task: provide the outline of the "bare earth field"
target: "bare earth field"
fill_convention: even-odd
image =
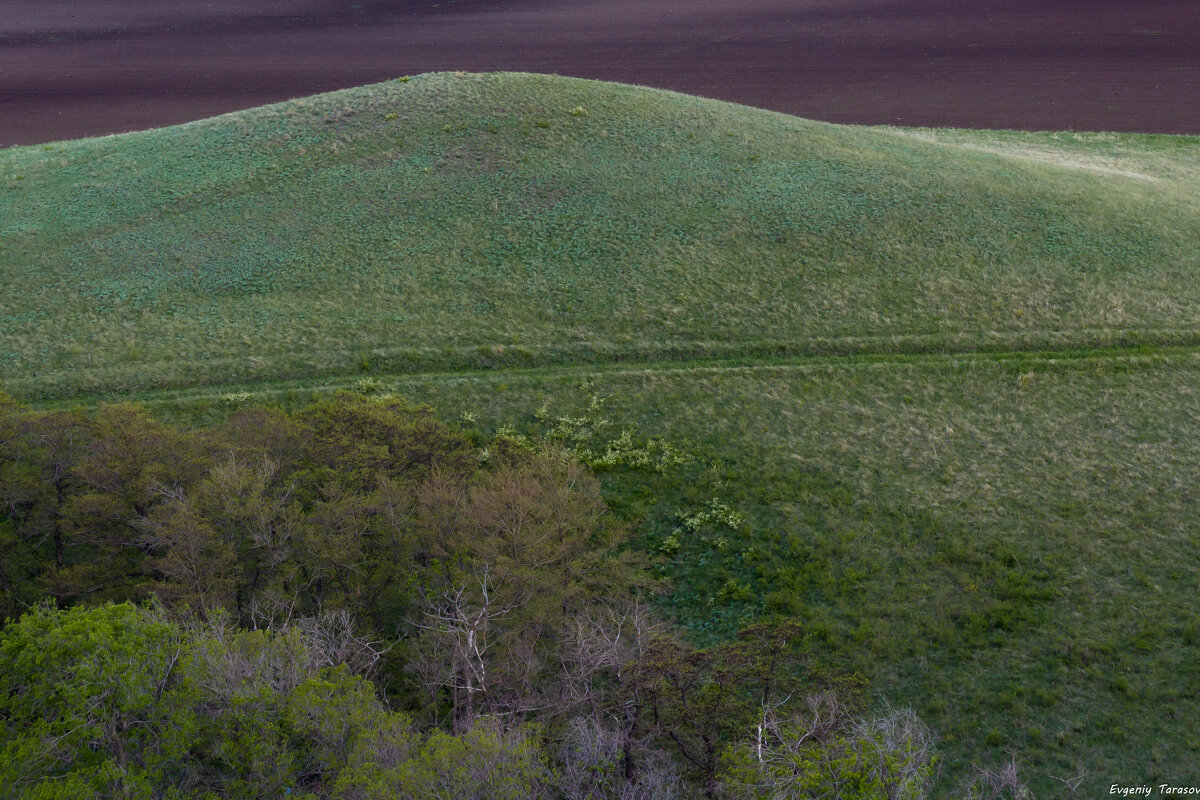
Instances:
[[[0,0],[0,146],[27,144],[167,125],[305,95],[434,70],[510,70],[544,72],[641,84],[719,98],[832,122],[954,127],[1200,133],[1200,14],[1192,0],[442,0],[38,0]]]

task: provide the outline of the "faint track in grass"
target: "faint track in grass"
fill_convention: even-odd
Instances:
[[[1007,364],[1014,370],[1079,369],[1091,366],[1129,369],[1147,369],[1165,365],[1193,365],[1200,369],[1200,341],[1177,345],[1037,350],[974,349],[955,352],[863,352],[843,354],[644,360],[627,360],[527,366],[504,365],[487,368],[442,369],[417,372],[378,372],[272,380],[236,381],[200,386],[88,393],[66,398],[28,399],[34,407],[48,408],[87,405],[126,399],[148,404],[220,402],[229,395],[245,394],[256,400],[298,392],[325,393],[354,388],[364,377],[378,381],[383,389],[403,393],[403,387],[429,383],[500,381],[510,377],[560,379],[647,374],[749,374],[779,371],[803,373],[827,373],[837,370],[885,369],[895,367],[918,367],[936,371],[959,371],[975,364]]]

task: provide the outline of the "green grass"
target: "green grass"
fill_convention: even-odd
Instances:
[[[1200,140],[1193,137],[916,130],[836,126],[636,87],[537,76],[439,74],[326,95],[157,131],[0,152],[0,378],[6,391],[42,405],[139,396],[172,416],[206,420],[250,395],[292,404],[370,373],[386,387],[436,404],[449,419],[472,412],[481,427],[547,428],[537,414],[607,417],[695,453],[694,463],[666,474],[613,470],[604,477],[611,504],[642,523],[638,542],[662,556],[673,589],[664,606],[701,641],[721,637],[744,619],[772,611],[801,617],[825,658],[866,672],[891,701],[913,705],[943,737],[946,787],[977,758],[997,762],[1015,752],[1041,797],[1061,792],[1053,778],[1089,773],[1080,795],[1118,783],[1184,781],[1200,774],[1195,718],[1200,711],[1200,577],[1200,442]],[[666,546],[682,515],[716,499],[747,515],[741,529],[707,526]],[[586,410],[595,392],[608,397],[603,412]]]
[[[0,152],[0,380],[19,397],[42,398],[243,380],[470,367],[486,363],[600,362],[677,356],[1087,346],[1121,343],[1195,342],[1200,335],[1200,283],[1193,279],[1200,253],[1200,152],[1196,139],[1152,136],[995,134],[842,127],[641,88],[540,76],[436,74],[305,99],[173,128]]]
[[[1200,653],[1196,520],[1200,446],[1189,433],[1200,424],[1197,384],[1200,360],[1191,355],[1159,361],[1143,358],[1007,361],[876,362],[638,371],[593,377],[597,390],[609,396],[615,421],[683,445],[700,455],[704,470],[641,494],[645,476],[614,478],[609,491],[647,519],[647,545],[654,550],[678,523],[674,516],[717,497],[750,516],[743,531],[686,538],[666,569],[675,586],[671,608],[698,636],[722,635],[740,619],[767,610],[797,615],[836,659],[869,675],[876,689],[914,707],[939,730],[950,756],[949,774],[966,768],[965,760],[1015,751],[1040,786],[1087,769],[1093,789],[1115,774],[1169,779],[1200,774],[1196,728],[1184,722],[1196,709],[1200,680],[1192,667]],[[399,387],[445,410],[489,408],[492,420],[518,420],[531,403],[577,414],[583,403],[576,379],[538,377],[413,382]],[[750,589],[748,600],[728,596],[729,581]],[[1004,738],[988,747],[992,729]]]

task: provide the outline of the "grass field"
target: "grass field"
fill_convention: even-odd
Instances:
[[[1091,346],[1195,342],[1200,333],[1200,284],[1193,279],[1200,246],[1200,155],[1194,138],[1101,135],[1026,135],[837,127],[736,106],[629,87],[545,77],[441,74],[332,94],[151,132],[0,152],[0,266],[6,290],[0,304],[1,377],[16,395],[31,397],[385,370],[460,368],[485,363],[551,363],[673,356]]]
[[[175,417],[206,419],[253,396],[292,403],[366,376],[481,427],[549,428],[558,416],[609,420],[693,453],[693,462],[663,474],[614,470],[605,475],[611,504],[643,522],[638,535],[675,587],[665,604],[700,640],[723,636],[741,620],[769,611],[801,617],[826,658],[864,671],[891,701],[912,705],[942,736],[945,788],[977,758],[998,762],[1014,752],[1040,795],[1062,794],[1055,777],[1089,774],[1080,792],[1102,793],[1113,783],[1184,781],[1200,776],[1200,741],[1190,720],[1200,711],[1200,581],[1194,568],[1200,549],[1200,280],[1200,140],[1184,137],[846,128],[636,87],[537,76],[437,74],[312,98],[158,131],[0,151],[0,374],[4,390],[41,406],[138,396]],[[717,500],[745,515],[745,524],[672,537],[680,519]]]

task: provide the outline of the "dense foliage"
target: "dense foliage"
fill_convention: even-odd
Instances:
[[[194,431],[164,424],[134,405],[110,405],[90,414],[78,411],[26,413],[10,405],[0,418],[5,504],[3,599],[6,615],[15,616],[48,593],[61,609],[79,601],[157,599],[206,619],[227,609],[237,625],[271,627],[298,618],[345,612],[367,628],[395,637],[406,624],[415,631],[465,624],[470,614],[510,617],[512,636],[488,644],[504,652],[514,685],[543,660],[543,646],[569,616],[599,599],[630,595],[640,584],[631,556],[614,551],[625,529],[605,511],[595,480],[563,451],[498,440],[484,452],[422,409],[395,398],[374,399],[346,394],[292,414],[260,409],[232,415],[218,428]],[[419,642],[437,651],[432,632]],[[487,694],[486,687],[472,686],[469,695]],[[455,704],[456,714],[473,715]]]
[[[260,408],[231,414],[217,427],[189,430],[157,421],[136,405],[35,414],[5,400],[0,410],[0,459],[5,556],[0,579],[9,624],[0,632],[0,785],[19,798],[300,797],[665,798],[726,793],[766,798],[817,785],[829,798],[922,797],[935,765],[929,733],[911,714],[865,717],[861,678],[833,673],[811,660],[798,624],[759,622],[725,643],[700,650],[673,635],[646,604],[655,589],[640,559],[623,546],[628,529],[607,511],[592,473],[561,446],[505,433],[481,444],[400,398],[342,394],[292,413]]]
[[[591,694],[592,707],[546,710],[535,725],[504,709],[455,731],[417,726],[411,715],[388,709],[370,682],[350,669],[322,636],[298,626],[269,630],[238,629],[226,617],[180,624],[160,608],[140,608],[127,603],[57,610],[51,604],[39,605],[0,632],[0,781],[5,798],[339,798],[524,800],[528,798],[664,800],[702,794],[762,798],[806,796],[864,800],[923,797],[933,769],[928,730],[909,713],[853,720],[830,692],[812,696],[807,713],[780,720],[774,714],[784,700],[764,691],[773,679],[797,687],[776,645],[756,654],[765,633],[761,629],[730,649],[701,653],[656,636],[637,640],[649,651],[614,670],[615,662],[594,662],[617,683],[608,693]],[[757,734],[738,744],[742,722],[758,720]],[[767,709],[755,715],[745,689]]]

